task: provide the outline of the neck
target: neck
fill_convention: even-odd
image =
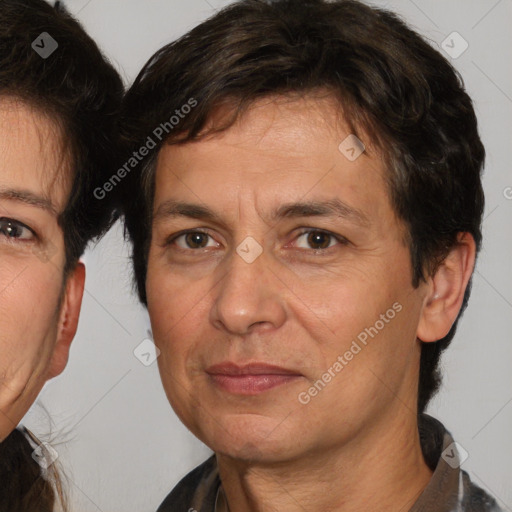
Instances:
[[[409,417],[396,419],[391,425],[387,421],[384,429],[376,427],[372,431],[353,440],[350,444],[339,447],[330,447],[322,452],[317,450],[293,461],[279,462],[241,461],[217,454],[220,475],[224,491],[231,511],[257,512],[285,510],[289,512],[319,512],[327,510],[339,512],[365,512],[369,510],[384,512],[410,509],[430,480],[432,473],[425,462],[421,450],[416,417],[409,412]]]

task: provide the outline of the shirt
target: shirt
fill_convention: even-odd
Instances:
[[[419,429],[421,445],[425,461],[433,471],[431,479],[417,500],[408,512],[504,512],[491,496],[470,481],[468,474],[460,468],[461,455],[450,434],[439,421],[423,413],[419,419]],[[222,488],[215,456],[214,455],[182,479],[161,505],[156,512],[230,512]]]

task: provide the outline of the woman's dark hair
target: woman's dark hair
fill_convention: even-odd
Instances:
[[[389,193],[395,213],[406,225],[413,272],[412,282],[415,287],[433,272],[457,242],[458,232],[470,232],[479,250],[481,243],[481,221],[484,205],[481,177],[485,153],[478,133],[475,113],[460,76],[442,55],[394,14],[354,0],[325,1],[321,0],[245,0],[229,6],[176,41],[162,48],[146,64],[125,97],[121,118],[122,134],[128,153],[141,147],[151,137],[157,146],[140,168],[132,171],[126,181],[125,200],[125,219],[127,232],[133,243],[133,261],[139,297],[146,304],[145,285],[148,249],[150,240],[156,154],[163,143],[184,143],[228,128],[259,98],[279,95],[300,95],[323,91],[335,96],[352,133],[368,138],[386,161]],[[438,366],[441,353],[449,344],[456,330],[457,320],[447,336],[435,343],[422,343],[417,410],[421,413],[439,387],[441,379]],[[209,124],[218,107],[230,106],[232,115],[222,126]],[[459,317],[466,306],[470,291],[468,285]],[[196,107],[184,109],[192,97]],[[168,135],[159,140],[163,126]]]
[[[66,510],[66,503],[59,475],[54,464],[49,465],[46,471],[46,476],[42,475],[41,467],[32,455],[36,446],[42,446],[35,436],[26,428],[21,428],[13,431],[0,445],[0,512],[53,512],[58,498],[62,509]]]
[[[58,129],[63,150],[62,161],[67,164],[55,174],[70,184],[70,193],[64,210],[59,217],[59,224],[63,230],[66,254],[65,275],[74,268],[89,241],[104,233],[114,219],[107,201],[99,201],[93,194],[94,188],[108,178],[118,157],[117,119],[123,92],[122,82],[117,72],[105,59],[97,46],[80,25],[60,6],[52,7],[43,0],[1,0],[0,11],[0,98],[12,98],[29,106],[50,119]],[[39,466],[32,457],[33,449],[24,434],[15,429],[0,445],[0,512],[50,512],[56,499],[62,496],[58,475],[43,475]]]
[[[72,170],[70,193],[66,206],[59,219],[59,223],[63,230],[66,250],[66,272],[72,269],[84,251],[88,242],[106,231],[112,222],[111,206],[92,195],[94,188],[108,179],[118,158],[117,117],[123,93],[123,84],[117,72],[104,57],[96,44],[86,33],[80,24],[59,5],[54,8],[43,0],[1,0],[0,17],[0,96],[18,99],[49,117],[59,129],[67,153],[63,158]],[[43,52],[51,49],[51,38],[58,44],[57,48],[49,55]]]

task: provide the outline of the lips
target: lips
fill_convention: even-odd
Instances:
[[[227,392],[235,394],[250,395],[256,395],[274,388],[294,381],[301,378],[301,374],[289,369],[264,363],[252,363],[244,365],[238,365],[231,362],[222,363],[214,365],[206,369],[206,373],[210,376],[215,385]]]

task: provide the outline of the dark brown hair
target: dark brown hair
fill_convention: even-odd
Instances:
[[[387,163],[389,192],[394,210],[407,227],[414,286],[431,274],[456,244],[458,232],[470,232],[479,250],[481,242],[481,221],[484,204],[481,176],[485,153],[478,133],[475,113],[460,76],[441,54],[393,13],[353,0],[324,1],[320,0],[245,0],[229,6],[176,41],[162,48],[146,64],[125,97],[122,113],[123,137],[130,152],[141,146],[160,124],[193,98],[198,104],[156,146],[155,150],[138,169],[132,171],[125,183],[125,218],[127,232],[133,243],[133,261],[140,300],[146,304],[145,284],[148,248],[150,240],[156,154],[162,143],[180,143],[197,139],[213,131],[205,129],[219,105],[229,103],[234,114],[228,122],[214,130],[227,129],[256,99],[274,95],[308,94],[318,90],[328,91],[336,98],[353,133],[368,135]],[[418,401],[418,411],[423,411],[440,384],[439,358],[455,334],[458,318],[447,336],[435,343],[422,343]],[[470,289],[468,285],[459,317],[467,305]]]
[[[46,471],[46,475],[42,474],[41,467],[32,456],[35,448],[42,443],[27,429],[21,428],[14,430],[0,445],[0,512],[53,512],[58,499],[62,509],[66,510],[66,501],[61,483],[61,479],[54,464],[49,465]]]

